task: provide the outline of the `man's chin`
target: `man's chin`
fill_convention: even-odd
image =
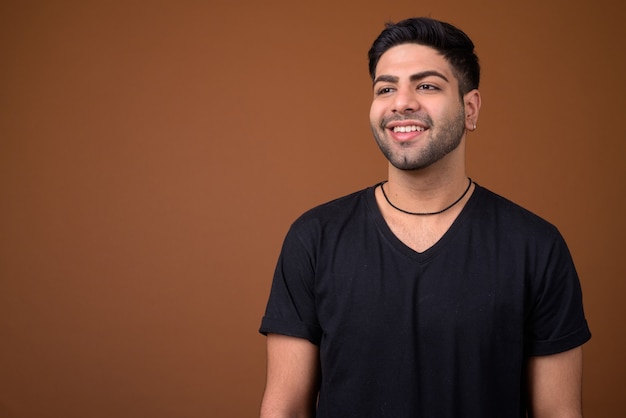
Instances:
[[[410,161],[399,161],[389,160],[392,166],[399,170],[409,172],[414,172],[422,170],[433,164],[429,163]]]

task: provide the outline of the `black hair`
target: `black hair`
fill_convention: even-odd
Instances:
[[[480,77],[480,68],[477,56],[474,52],[474,44],[464,32],[450,24],[429,18],[421,17],[403,20],[397,23],[387,23],[385,28],[373,43],[368,53],[370,77],[374,80],[377,65],[380,58],[388,49],[401,44],[413,43],[430,47],[439,52],[451,66],[454,74],[458,80],[461,95],[478,88]]]

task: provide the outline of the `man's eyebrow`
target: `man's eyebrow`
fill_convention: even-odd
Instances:
[[[410,76],[410,81],[414,82],[415,81],[431,76],[439,77],[447,82],[449,82],[448,78],[446,76],[439,72],[434,70],[428,70],[430,71],[426,71],[414,74]]]
[[[448,82],[449,82],[448,78],[440,72],[433,70],[430,70],[412,74],[409,78],[411,82],[414,82],[420,80],[427,77],[432,76],[438,77]],[[389,75],[380,75],[374,80],[373,85],[374,85],[380,82],[398,83],[400,77]]]
[[[399,79],[397,76],[385,75],[380,75],[375,79],[373,83],[374,85],[380,82],[398,83]]]

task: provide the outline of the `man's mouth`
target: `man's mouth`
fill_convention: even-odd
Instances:
[[[394,126],[391,130],[396,133],[401,132],[401,133],[412,132],[421,132],[425,131],[425,128],[421,126],[413,125],[410,125],[406,126]]]

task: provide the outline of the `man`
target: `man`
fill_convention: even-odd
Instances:
[[[295,221],[285,239],[260,331],[267,335],[267,381],[261,409],[261,417],[470,417],[475,418],[548,417],[581,417],[582,344],[591,337],[584,315],[579,281],[566,245],[556,228],[529,212],[471,181],[465,172],[465,142],[467,133],[476,129],[481,103],[478,62],[472,41],[458,28],[432,19],[416,18],[388,25],[368,51],[374,93],[369,117],[373,134],[389,164],[388,181],[312,209]]]

